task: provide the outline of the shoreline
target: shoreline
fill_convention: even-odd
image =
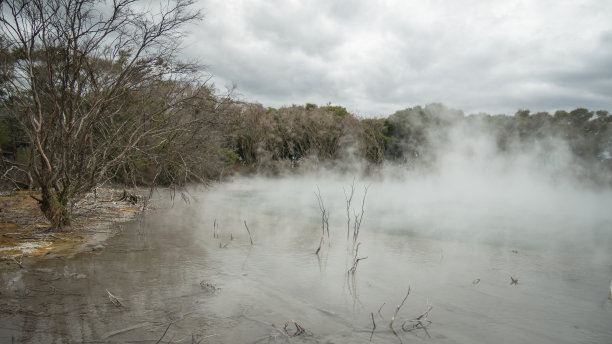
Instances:
[[[144,189],[139,189],[132,193],[125,194],[124,189],[109,187],[101,187],[83,196],[72,208],[73,223],[67,231],[57,232],[49,230],[50,225],[41,212],[36,201],[30,197],[30,191],[8,191],[0,192],[0,263],[4,263],[5,268],[20,268],[24,257],[40,259],[73,256],[79,253],[104,249],[104,242],[122,230],[122,223],[132,221],[150,209],[150,201],[145,195]]]

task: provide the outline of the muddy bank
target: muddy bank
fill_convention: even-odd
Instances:
[[[5,191],[0,193],[0,261],[17,268],[23,257],[54,257],[60,255],[65,255],[69,256],[82,251],[102,249],[104,241],[122,229],[121,223],[131,220],[142,214],[145,209],[151,209],[145,191],[141,189],[134,193],[125,193],[123,189],[109,188],[99,188],[94,192],[88,193],[72,207],[73,222],[71,228],[62,232],[50,231],[50,224],[39,209],[37,201],[30,197],[29,191]]]

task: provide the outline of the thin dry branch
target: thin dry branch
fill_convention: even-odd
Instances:
[[[156,344],[160,343],[162,339],[163,339],[167,332],[170,327],[173,323],[169,323],[169,324],[162,335],[159,339],[155,344]]]
[[[393,331],[393,324],[398,313],[405,302],[410,292],[410,285],[404,298],[401,303],[401,304],[398,305],[392,318],[390,322],[389,326]]]
[[[320,190],[317,185],[317,191],[315,194],[321,214],[322,234],[324,237],[327,232],[328,242],[329,245],[330,234],[329,233],[329,212],[325,207],[322,196]]]
[[[353,225],[353,248],[355,248],[356,243],[357,243],[363,217],[365,213],[365,202],[367,195],[368,190],[369,188],[369,184],[368,186],[364,186],[364,193],[362,201],[361,209],[360,213],[358,213],[354,211],[354,217],[355,217]]]
[[[364,257],[358,258],[358,254],[359,246],[361,245],[361,241],[360,243],[358,243],[355,250],[355,254],[353,260],[353,264],[351,268],[348,271],[349,274],[354,274],[356,271],[359,261],[367,259],[369,257]]]
[[[378,310],[378,314],[382,317],[381,318],[385,319],[384,318],[381,313],[382,308],[383,308],[386,303],[384,302],[380,307]]]
[[[352,200],[354,195],[355,187],[355,179],[353,179],[353,181],[351,185],[350,186],[350,194],[347,195],[347,193],[343,186],[343,189],[346,203],[347,221],[347,241],[349,240],[350,236],[350,223],[351,219],[350,214],[350,208]]]
[[[318,255],[320,251],[323,241],[324,240],[323,237],[321,237],[319,245],[315,252],[316,255]]]
[[[244,224],[249,236],[251,246],[253,246],[253,242],[252,238],[251,233],[246,222],[246,220],[244,220]]]
[[[432,322],[428,318],[429,314],[433,307],[428,300],[426,310],[414,319],[405,320],[402,324],[402,330],[408,332],[417,329],[423,329],[429,338],[430,336],[427,330],[427,326],[429,326]],[[408,323],[412,323],[412,327],[410,329],[405,325]]]
[[[311,335],[311,333],[297,322],[298,321],[292,320],[285,322],[283,329],[289,336],[293,337],[301,335]],[[289,333],[288,328],[291,323],[293,323],[296,329],[294,333],[292,334]]]

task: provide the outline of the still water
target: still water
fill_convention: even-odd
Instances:
[[[126,226],[106,243],[104,250],[79,254],[73,257],[26,262],[25,269],[2,271],[0,281],[0,342],[71,343],[75,342],[184,343],[422,343],[612,343],[612,301],[608,300],[612,268],[612,217],[609,213],[610,194],[548,189],[522,200],[490,194],[443,193],[433,185],[370,181],[359,236],[358,264],[354,274],[347,273],[354,261],[352,242],[355,215],[361,215],[365,183],[356,182],[348,229],[345,192],[350,192],[351,180],[300,179],[241,179],[206,190],[191,190],[188,203],[178,199],[171,202],[165,192],[156,195],[160,209]],[[329,238],[326,232],[318,255],[314,254],[322,239],[321,214],[315,194],[320,192],[329,220]],[[414,328],[411,322],[431,306],[426,329]],[[122,308],[110,303],[106,289],[121,300]],[[388,327],[397,308],[411,288],[394,321],[393,330]],[[305,333],[296,335],[295,321]],[[245,221],[253,239],[251,244]],[[590,204],[576,210],[578,204]],[[511,285],[511,276],[519,281]]]

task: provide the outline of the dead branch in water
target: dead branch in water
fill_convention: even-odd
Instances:
[[[414,319],[405,320],[402,324],[402,330],[406,332],[412,331],[416,329],[423,329],[427,335],[427,336],[431,338],[427,330],[427,326],[429,326],[432,322],[428,319],[429,313],[433,307],[427,300],[427,306],[426,310]],[[406,327],[406,323],[413,323],[411,328]]]
[[[213,224],[213,238],[220,238],[219,231],[218,223],[215,217]]]
[[[350,236],[350,219],[351,221],[350,212],[350,208],[352,200],[354,195],[355,185],[355,179],[353,179],[353,181],[351,185],[350,186],[350,195],[347,195],[347,193],[343,186],[343,189],[344,193],[346,202],[347,222],[347,241],[349,240]]]
[[[320,251],[323,241],[324,240],[322,236],[321,238],[320,243],[317,249],[316,250],[315,254],[318,255]]]
[[[373,327],[371,332],[370,341],[371,343],[373,336],[373,334],[376,328],[376,324],[374,319],[374,315],[372,311],[371,315],[372,323],[373,323]]]
[[[510,277],[511,280],[510,285],[517,285],[518,283],[518,278],[515,278],[511,276]]]
[[[116,297],[107,290],[109,289],[106,289],[106,290],[108,294],[109,299],[115,306],[120,307],[122,306],[121,302],[119,301],[117,297]]]
[[[357,244],[355,251],[355,255],[353,259],[353,264],[351,268],[347,271],[350,274],[354,274],[356,271],[359,261],[367,259],[369,257],[364,257],[358,258],[358,251],[359,247],[361,244],[361,242]]]
[[[362,201],[361,211],[362,212],[358,213],[354,211],[354,217],[355,217],[353,225],[353,248],[355,248],[356,243],[357,243],[360,230],[360,228],[365,211],[365,202],[367,194],[369,188],[369,184],[368,186],[364,186],[364,193]]]
[[[311,333],[297,322],[298,321],[292,320],[285,322],[283,329],[289,336],[293,337],[301,335],[311,335]],[[291,324],[289,323],[293,323],[296,329],[294,333],[290,334],[288,330],[288,326]]]
[[[173,323],[169,323],[169,324],[164,332],[160,338],[155,344],[156,344],[160,343],[163,338],[166,334],[168,330]]]
[[[383,308],[386,303],[383,303],[378,310],[378,313],[381,318],[384,319],[384,318],[381,313],[382,308]]]
[[[326,232],[327,233],[328,241],[328,245],[330,244],[329,223],[329,212],[325,207],[322,196],[320,190],[317,185],[317,191],[315,194],[321,214],[322,228],[322,234],[324,237]]]
[[[253,242],[252,238],[251,233],[247,225],[246,220],[244,220],[244,224],[247,231],[248,232],[251,246],[253,246]]]
[[[401,303],[401,304],[398,305],[392,318],[390,322],[389,326],[393,331],[393,324],[398,313],[405,302],[410,292],[410,287],[409,285],[407,292],[407,293]]]

